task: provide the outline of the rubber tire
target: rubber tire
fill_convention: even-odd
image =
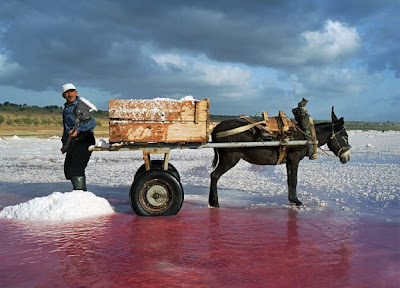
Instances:
[[[150,170],[164,170],[164,161],[162,160],[151,160],[150,163]],[[168,163],[168,171],[177,178],[177,179],[180,183],[180,176],[177,170],[172,164]],[[146,171],[146,168],[144,163],[142,166],[141,165],[135,174],[134,179],[135,180],[141,174]]]
[[[141,216],[168,216],[177,214],[182,207],[184,196],[183,188],[180,182],[172,173],[164,170],[148,170],[137,176],[131,187],[129,197],[131,206],[135,213]],[[151,197],[151,193],[157,194],[157,198]],[[165,201],[159,201],[159,199],[165,197]],[[161,194],[163,197],[159,197]]]

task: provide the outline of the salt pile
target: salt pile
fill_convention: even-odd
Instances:
[[[48,196],[44,197],[38,197],[33,199],[28,202],[6,207],[0,212],[0,218],[26,220],[73,220],[83,218],[105,215],[115,213],[107,200],[97,196],[91,192],[78,191],[66,192],[68,193],[55,192]]]
[[[141,99],[117,100],[114,101],[118,101],[118,105],[111,105],[109,109],[109,115],[119,115],[115,118],[127,119],[139,121],[148,120],[156,121],[160,121],[164,122],[168,118],[167,115],[177,113],[179,116],[182,111],[182,106],[186,102],[191,101],[194,106],[196,100],[195,100],[192,95],[188,95],[178,100],[167,98]]]
[[[181,101],[196,101],[192,95],[187,95],[189,96],[185,96],[181,98]]]
[[[166,101],[170,102],[189,101],[196,101],[192,95],[188,95],[183,97],[179,100],[177,100],[169,98],[158,97],[153,99],[155,101]]]

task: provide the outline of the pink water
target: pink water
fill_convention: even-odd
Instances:
[[[138,217],[129,212],[87,220],[55,224],[21,221],[0,220],[0,287],[398,287],[400,276],[399,233],[398,224],[393,222],[379,222],[366,218],[357,218],[333,209],[312,212],[283,207],[264,207],[255,209],[231,208],[209,209],[186,200],[182,209],[177,216],[156,218]]]

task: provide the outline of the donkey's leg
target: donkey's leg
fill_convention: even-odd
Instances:
[[[301,206],[302,202],[298,200],[297,195],[296,186],[297,188],[297,174],[298,170],[299,162],[298,160],[288,160],[286,164],[287,172],[288,193],[288,200],[291,202],[296,204],[296,206]]]
[[[219,207],[217,187],[217,182],[221,176],[238,163],[241,157],[235,153],[230,153],[222,149],[218,149],[218,154],[219,158],[218,165],[211,174],[211,180],[209,196],[209,205],[212,207]]]

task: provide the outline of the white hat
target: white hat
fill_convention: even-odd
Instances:
[[[69,90],[76,90],[76,87],[71,83],[67,83],[66,85],[65,83],[62,87],[62,94]]]

